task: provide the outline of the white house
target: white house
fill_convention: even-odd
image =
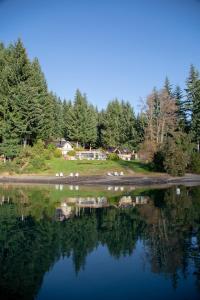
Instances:
[[[66,141],[62,147],[61,149],[62,153],[63,156],[67,155],[68,152],[72,150],[73,150],[73,146],[72,145],[70,142]]]
[[[73,147],[72,143],[69,143],[71,142],[64,140],[66,139],[62,139],[58,142],[60,143],[57,143],[57,147],[61,150],[63,156],[67,155],[68,152],[72,150],[74,150]]]

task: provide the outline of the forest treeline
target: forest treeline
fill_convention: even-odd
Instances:
[[[161,91],[154,88],[151,94],[147,97],[142,110],[137,116],[130,102],[117,99],[110,101],[105,109],[99,110],[89,102],[86,95],[77,90],[73,101],[61,99],[48,89],[47,83],[37,58],[31,62],[20,38],[17,42],[6,47],[1,42],[0,47],[0,154],[8,158],[15,158],[25,145],[34,145],[40,138],[47,144],[57,139],[64,138],[68,140],[79,142],[82,146],[100,147],[104,148],[117,147],[140,151],[143,159],[153,162],[160,168],[170,172],[171,165],[177,165],[177,174],[183,173],[180,161],[184,162],[184,169],[191,161],[191,157],[199,151],[200,131],[200,78],[199,73],[194,66],[190,67],[185,89],[172,86],[167,77]]]

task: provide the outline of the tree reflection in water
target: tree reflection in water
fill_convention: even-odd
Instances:
[[[18,188],[4,187],[0,191],[0,299],[34,299],[40,289],[44,275],[55,263],[61,257],[72,257],[76,274],[86,266],[86,258],[99,244],[107,246],[109,253],[117,259],[122,256],[133,254],[136,243],[138,239],[142,240],[145,247],[145,261],[150,263],[152,272],[162,274],[171,278],[174,289],[178,286],[180,273],[187,279],[191,260],[195,267],[194,275],[197,287],[200,291],[200,187],[187,188],[181,186],[181,192],[178,196],[175,188],[163,190],[145,190],[140,193],[149,197],[149,201],[143,205],[122,205],[122,196],[108,198],[109,207],[90,209],[80,208],[77,214],[75,206],[72,207],[73,215],[60,223],[55,216],[56,208],[60,207],[60,201],[52,201],[51,189],[35,188]]]

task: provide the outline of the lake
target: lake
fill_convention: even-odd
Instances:
[[[0,299],[35,299],[39,300],[46,299],[88,299],[146,299],[150,300],[165,299],[172,299],[191,300],[200,299],[200,187],[175,186],[170,188],[157,188],[113,187],[89,188],[76,186],[8,185],[0,185]]]

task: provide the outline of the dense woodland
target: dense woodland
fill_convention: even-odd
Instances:
[[[32,61],[28,58],[26,51],[21,40],[6,47],[0,43],[0,154],[12,159],[18,156],[22,148],[28,145],[33,146],[39,139],[48,144],[63,137],[67,140],[77,142],[83,146],[101,148],[119,147],[139,151],[143,159],[154,162],[155,168],[179,175],[183,174],[188,165],[200,165],[198,152],[200,147],[200,78],[199,73],[193,65],[190,68],[184,91],[178,86],[174,87],[167,77],[161,90],[153,89],[152,93],[148,96],[140,113],[136,117],[132,105],[127,101],[115,99],[109,102],[106,108],[100,111],[89,102],[86,95],[77,90],[73,101],[61,99],[48,89],[47,83],[37,58]],[[175,171],[170,170],[176,165]]]

